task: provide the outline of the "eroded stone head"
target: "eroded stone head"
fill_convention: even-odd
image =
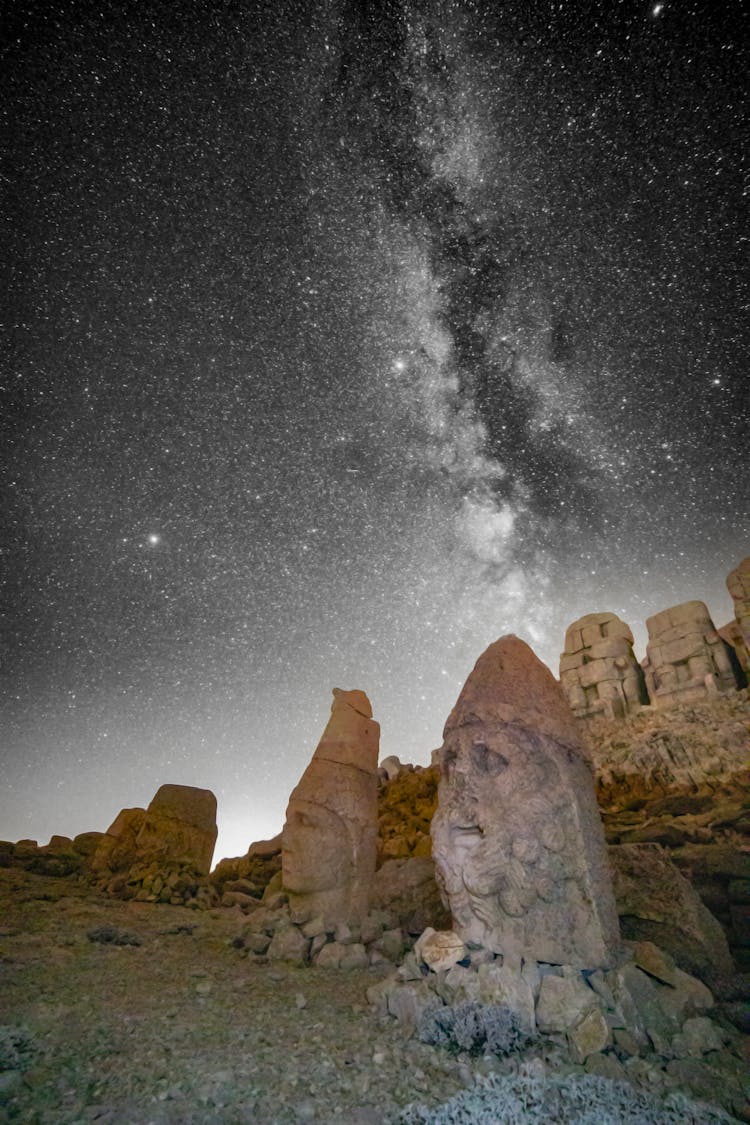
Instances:
[[[522,958],[593,968],[613,963],[619,943],[618,923],[607,864],[603,831],[595,799],[593,779],[569,709],[553,676],[522,640],[507,636],[488,648],[476,664],[445,727],[443,747],[437,756],[441,766],[438,809],[432,823],[433,852],[438,879],[460,936],[515,961]]]
[[[334,689],[331,716],[315,753],[289,800],[282,838],[282,862],[283,884],[295,912],[321,915],[332,922],[353,922],[367,913],[371,885],[375,867],[377,832],[377,771],[379,748],[379,725],[373,720],[370,702],[364,692]]]

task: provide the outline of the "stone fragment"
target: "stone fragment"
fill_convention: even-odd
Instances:
[[[602,1052],[608,1045],[610,1041],[610,1030],[602,1011],[597,1007],[585,1012],[577,1022],[567,1030],[567,1038],[573,1059],[578,1063],[583,1063],[592,1055]]]
[[[734,691],[740,686],[732,659],[732,649],[719,635],[704,603],[699,601],[690,601],[670,608],[648,618],[646,622],[649,638],[644,669],[648,691],[653,704],[658,707],[670,707],[676,704],[712,697],[724,692]]]
[[[273,937],[265,954],[271,960],[280,960],[300,964],[306,964],[308,959],[310,940],[306,938],[298,928],[290,925],[288,928],[279,930]]]
[[[525,975],[508,965],[497,962],[480,965],[477,971],[479,986],[478,997],[484,1003],[502,1005],[511,1009],[516,1016],[521,1026],[531,1033],[536,1026],[535,1009],[535,999],[529,974]]]
[[[540,1031],[549,1033],[566,1032],[573,1027],[588,1013],[600,1008],[598,996],[578,977],[574,976],[561,977],[552,975],[542,977],[539,997],[536,1007],[536,1022]]]
[[[167,784],[160,787],[147,809],[123,809],[99,842],[90,860],[93,871],[119,872],[136,867],[154,866],[154,872],[182,864],[199,875],[208,875],[217,834],[216,817],[216,798],[209,790],[186,786]]]
[[[732,959],[723,929],[696,892],[671,861],[667,852],[658,844],[623,844],[610,846],[608,851],[613,878],[615,898],[624,936],[630,940],[651,941],[674,958],[676,964],[684,970],[705,979],[719,973],[733,973]]]
[[[612,1055],[601,1053],[590,1054],[586,1059],[584,1066],[587,1073],[615,1081],[627,1082],[627,1074],[621,1063]]]
[[[384,770],[388,780],[394,779],[402,771],[403,766],[398,756],[392,755],[383,759],[380,763],[380,769]]]
[[[360,943],[352,943],[343,947],[343,952],[340,959],[339,967],[343,970],[351,970],[367,968],[369,961],[368,953],[364,945]]]
[[[311,761],[290,798],[282,838],[282,867],[283,885],[293,910],[308,909],[310,917],[320,914],[330,923],[358,921],[367,915],[376,857],[377,835],[377,778],[379,727],[373,720],[369,701],[363,692],[335,689],[330,719]]]
[[[320,968],[339,968],[345,947],[334,941],[326,944],[321,947],[315,959],[315,964]]]
[[[746,675],[750,678],[750,555],[741,561],[737,567],[727,577],[726,584],[734,603],[738,638],[739,643],[735,645],[739,661]]]
[[[699,1057],[712,1051],[721,1051],[724,1045],[719,1029],[713,1021],[705,1017],[691,1017],[684,1022],[681,1032],[674,1036],[672,1040],[672,1050],[676,1058]]]
[[[513,636],[500,639],[480,657],[446,723],[442,750],[438,810],[432,822],[433,852],[438,880],[453,917],[453,928],[464,941],[500,953],[520,966],[522,958],[593,969],[615,963],[618,954],[619,930],[601,823],[591,774],[572,714],[554,678],[526,644]]]
[[[411,857],[388,860],[375,872],[372,889],[372,904],[390,914],[404,930],[410,933],[420,933],[429,926],[439,929],[449,929],[451,924],[450,914],[443,903],[435,876],[435,863],[431,857]]]
[[[404,950],[404,941],[402,931],[399,929],[385,930],[379,939],[378,937],[374,947],[381,952],[389,961],[396,963],[398,962]]]
[[[424,1012],[442,1006],[441,1002],[429,988],[425,982],[419,982],[402,985],[387,994],[388,1012],[397,1019],[404,1029],[406,1034],[411,1034],[415,1031],[420,1019]]]
[[[643,672],[633,652],[633,636],[630,628],[613,613],[593,613],[580,618],[567,629],[565,640],[565,650],[560,658],[560,680],[563,691],[574,713],[580,718],[588,719],[603,716],[612,719],[619,719],[640,709],[648,700]]]
[[[466,957],[468,951],[462,940],[452,931],[436,931],[429,926],[414,945],[414,954],[434,972],[438,972],[448,969]]]
[[[633,962],[642,970],[658,980],[673,987],[678,985],[677,967],[671,957],[651,942],[637,942],[632,944]]]

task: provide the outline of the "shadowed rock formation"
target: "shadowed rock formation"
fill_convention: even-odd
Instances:
[[[644,668],[647,686],[652,702],[658,707],[667,707],[737,690],[740,686],[731,657],[730,647],[718,633],[704,603],[699,601],[689,601],[665,610],[648,618],[646,622],[649,638]]]
[[[443,747],[436,753],[441,767],[438,808],[431,827],[437,878],[453,916],[455,930],[464,940],[503,954],[509,963],[530,959],[589,968],[613,964],[618,954],[619,932],[601,821],[596,804],[592,775],[578,736],[576,722],[554,678],[526,644],[512,635],[496,642],[479,658],[445,726]]]
[[[182,902],[180,879],[187,873],[200,878],[208,875],[217,835],[216,816],[216,799],[212,791],[188,786],[166,784],[161,786],[146,810],[139,808],[123,809],[99,842],[91,857],[91,869],[117,894],[130,884],[129,896]]]
[[[746,675],[750,676],[750,556],[747,556],[727,577],[726,584],[735,606],[736,630],[732,630],[733,634],[731,641],[737,652],[740,663]]]
[[[648,703],[644,677],[633,651],[633,636],[629,626],[612,613],[593,613],[584,616],[569,626],[565,638],[565,649],[560,658],[560,681],[567,699],[574,713],[580,718],[590,718],[602,715],[608,718],[621,718]]]
[[[371,704],[364,692],[335,689],[330,719],[311,761],[290,797],[282,837],[282,881],[294,915],[321,915],[328,922],[350,922],[366,917],[376,859],[379,726],[372,718]]]

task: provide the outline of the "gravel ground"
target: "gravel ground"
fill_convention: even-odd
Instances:
[[[244,917],[229,910],[199,912],[179,907],[109,900],[74,880],[51,879],[0,869],[0,1121],[37,1125],[65,1125],[76,1122],[200,1125],[207,1123],[345,1122],[377,1125],[410,1101],[441,1103],[471,1081],[468,1061],[404,1039],[394,1020],[381,1025],[366,1003],[365,990],[377,978],[372,971],[340,971],[255,963],[231,945]],[[136,936],[141,943],[123,945],[89,940],[88,932],[105,926]]]

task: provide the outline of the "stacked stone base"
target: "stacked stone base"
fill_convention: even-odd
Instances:
[[[678,1087],[707,1100],[717,1102],[744,1120],[750,1120],[749,1095],[741,1033],[715,1014],[713,995],[703,983],[678,969],[670,957],[649,942],[632,943],[622,964],[608,971],[582,971],[570,966],[525,962],[512,966],[485,950],[463,950],[464,956],[450,967],[433,971],[420,955],[421,939],[396,971],[367,990],[368,999],[384,1022],[398,1024],[404,1035],[430,1041],[436,1013],[455,1011],[460,1018],[471,1006],[485,1006],[490,1020],[493,1012],[509,1011],[527,1039],[520,1053],[526,1059],[554,1055],[557,1069],[585,1072],[654,1089]],[[433,935],[424,952],[430,961],[437,936]]]
[[[321,916],[306,918],[294,915],[283,894],[271,894],[264,905],[251,912],[233,943],[236,948],[257,961],[283,961],[301,966],[314,965],[320,968],[351,970],[398,963],[413,943],[414,938],[400,929],[391,915],[384,911],[373,910],[360,925],[329,922]]]
[[[171,864],[148,863],[132,865],[125,873],[99,872],[95,885],[109,895],[125,900],[185,906],[205,910],[219,905],[220,897],[216,890],[203,875],[198,874],[190,865],[177,863]]]

